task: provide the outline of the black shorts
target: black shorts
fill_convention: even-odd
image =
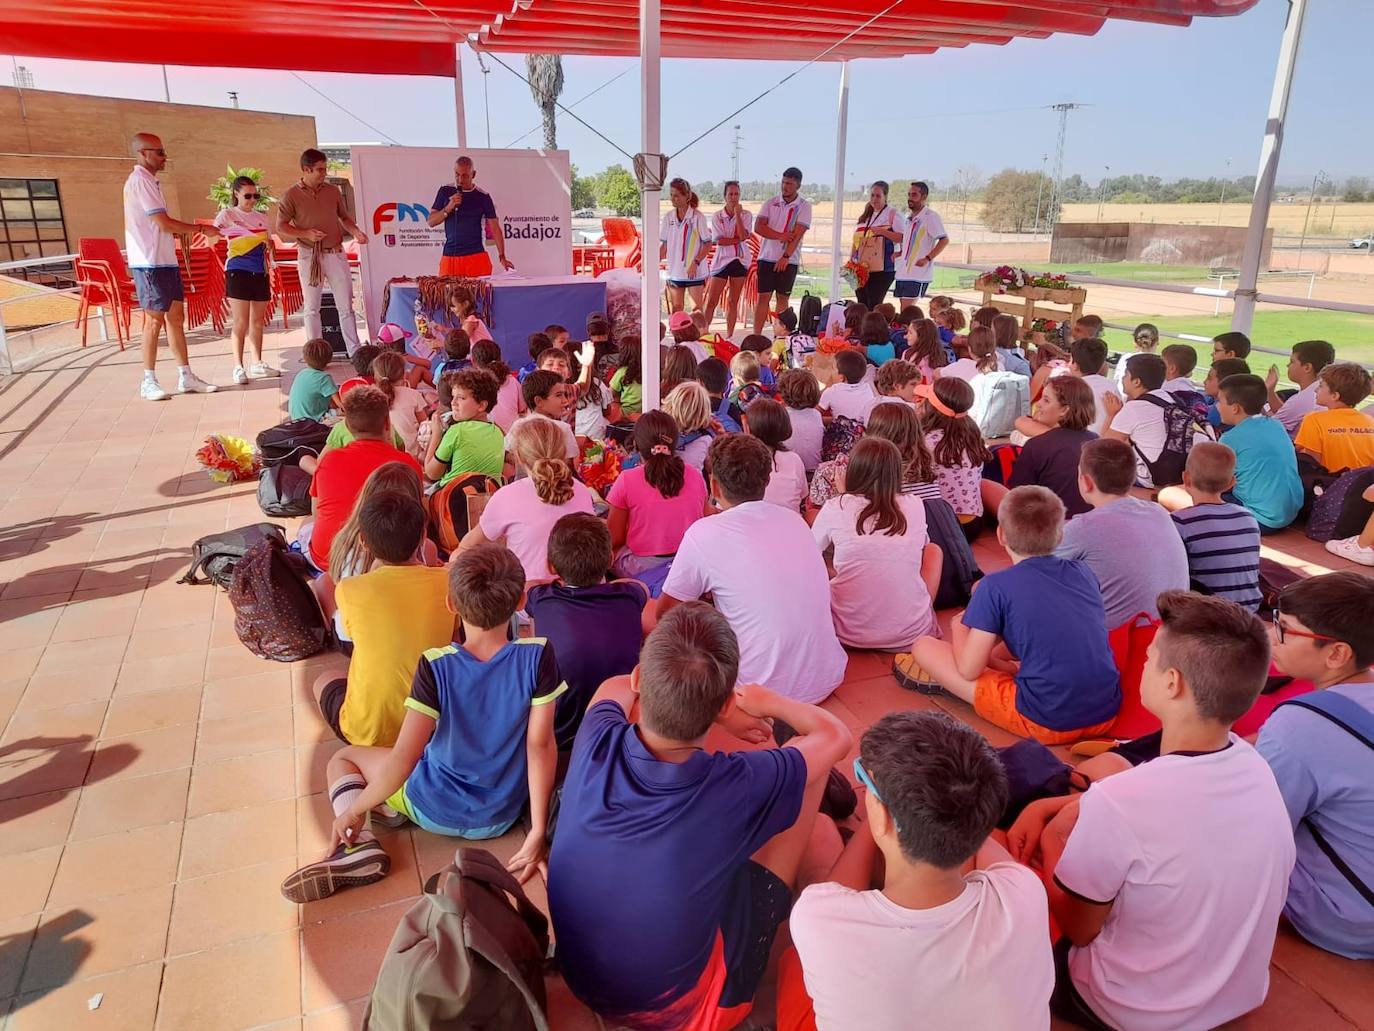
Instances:
[[[788,918],[793,899],[790,888],[769,869],[751,860],[736,871],[724,902],[721,925],[726,975],[718,1008],[727,1009],[752,1001],[763,979],[778,927]]]
[[[895,297],[914,300],[927,296],[931,285],[931,281],[915,281],[896,279],[893,290]]]
[[[757,291],[761,298],[775,293],[789,297],[793,290],[799,269],[799,264],[790,264],[783,273],[776,271],[776,262],[760,260],[757,265]]]
[[[327,724],[340,740],[347,744],[350,743],[341,730],[339,720],[346,693],[346,678],[337,678],[327,683],[320,693],[319,704],[321,712]]]
[[[1068,966],[1069,954],[1072,945],[1068,938],[1061,938],[1053,947],[1055,982],[1050,1007],[1053,1015],[1087,1031],[1112,1031],[1111,1026],[1102,1021],[1083,998],[1072,981]]]
[[[680,289],[703,286],[705,283],[705,277],[693,279],[667,279],[667,286]]]
[[[747,277],[748,271],[747,267],[738,259],[734,259],[728,264],[712,274],[711,278],[722,279],[742,278]]]
[[[227,270],[226,275],[226,294],[229,298],[250,301],[266,302],[270,300],[270,279],[265,273],[257,273],[244,270]]]

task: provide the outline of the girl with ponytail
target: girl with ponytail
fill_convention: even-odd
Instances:
[[[675,452],[680,430],[675,419],[665,411],[654,410],[644,413],[634,426],[633,444],[642,461],[638,465],[624,469],[606,496],[610,509],[608,521],[615,556],[612,568],[617,576],[633,577],[671,562],[688,527],[708,511],[708,491],[702,474]]]
[[[529,419],[515,428],[512,452],[522,477],[502,487],[492,495],[478,522],[461,541],[459,551],[490,541],[503,542],[521,561],[528,581],[544,581],[551,578],[547,554],[548,540],[558,519],[570,513],[594,513],[592,496],[588,488],[574,478],[566,457],[566,438],[560,424],[551,419]]]
[[[945,376],[935,380],[930,393],[922,402],[919,416],[926,433],[926,442],[933,455],[942,496],[953,508],[970,540],[977,536],[982,524],[983,506],[981,490],[983,465],[993,458],[977,424],[968,414],[975,401],[975,389],[963,379]]]
[[[670,314],[684,310],[686,295],[691,297],[694,309],[702,309],[707,268],[703,259],[710,248],[710,230],[708,221],[699,210],[699,198],[685,179],[673,178],[669,185],[672,209],[663,216],[660,233],[660,260],[666,259],[668,263],[667,290]]]
[[[407,452],[418,458],[424,457],[417,444],[418,427],[428,418],[428,407],[421,393],[405,382],[406,362],[399,351],[384,351],[373,361],[372,372],[376,386],[387,396],[390,407],[390,416],[393,430],[401,436]]]

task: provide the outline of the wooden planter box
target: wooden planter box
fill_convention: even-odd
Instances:
[[[993,306],[1006,313],[1020,316],[1023,335],[1029,334],[1032,323],[1038,318],[1051,317],[1059,321],[1074,321],[1082,315],[1087,293],[1084,287],[1053,288],[1029,286],[1002,291],[1001,281],[991,278],[981,278],[974,284],[983,294],[983,306]],[[1067,306],[1067,310],[1048,308],[1038,301]]]

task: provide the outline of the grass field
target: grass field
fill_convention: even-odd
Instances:
[[[1177,204],[1103,204],[1099,219],[1097,203],[1064,204],[1062,222],[1144,222],[1149,223],[1242,226],[1248,225],[1250,208],[1248,200],[1241,203],[1229,203],[1219,206],[1215,203]],[[1276,203],[1271,205],[1268,221],[1269,228],[1279,235],[1301,235],[1306,220],[1309,237],[1353,237],[1374,231],[1374,203],[1319,202],[1311,206],[1310,219],[1308,204],[1304,203]]]
[[[1287,353],[1295,342],[1311,339],[1325,339],[1335,347],[1338,357],[1368,365],[1374,363],[1374,317],[1341,312],[1313,311],[1261,311],[1256,312],[1251,338],[1256,346]],[[1215,317],[1141,317],[1141,321],[1152,322],[1165,332],[1186,333],[1210,337],[1230,329],[1230,315]],[[1113,350],[1132,351],[1130,332],[1109,329],[1105,337]],[[1255,371],[1267,369],[1272,362],[1283,370],[1286,361],[1281,356],[1261,355],[1250,363]],[[1210,361],[1210,345],[1193,344],[1199,355],[1199,367],[1206,368]],[[1163,344],[1181,342],[1164,337]]]

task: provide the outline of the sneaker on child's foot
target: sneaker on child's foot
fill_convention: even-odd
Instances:
[[[248,372],[241,366],[236,366],[233,371],[232,378],[235,385],[246,385],[250,382]]]
[[[287,900],[300,904],[319,900],[345,889],[370,884],[382,879],[389,871],[390,861],[387,853],[374,837],[354,845],[340,844],[328,858],[300,868],[282,882],[281,892]]]
[[[945,693],[936,680],[922,667],[917,664],[911,654],[903,653],[895,656],[893,664],[893,675],[899,685],[906,689],[927,695],[939,695]]]
[[[1360,545],[1358,535],[1346,538],[1329,540],[1325,543],[1325,548],[1333,554],[1361,565],[1374,567],[1374,547],[1364,547]]]
[[[160,385],[155,379],[144,379],[140,388],[140,397],[145,400],[154,401],[165,401],[171,397]]]
[[[281,375],[280,370],[260,361],[252,364],[249,369],[249,375],[255,379],[277,377]]]
[[[179,374],[177,389],[179,393],[213,393],[219,388],[214,384],[209,383],[202,380],[192,372],[184,371]]]

